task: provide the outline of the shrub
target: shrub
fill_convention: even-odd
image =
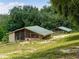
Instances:
[[[0,29],[0,40],[1,42],[4,35],[3,31]]]
[[[8,34],[4,35],[4,37],[2,39],[3,44],[4,43],[8,43],[9,39]]]

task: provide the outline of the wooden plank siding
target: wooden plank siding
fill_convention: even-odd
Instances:
[[[33,32],[26,29],[21,29],[23,30],[16,31],[15,34],[15,40],[25,40],[32,39],[40,38],[44,37],[38,34]]]
[[[16,31],[15,34],[15,40],[25,40],[24,32],[24,28],[23,30]]]
[[[34,32],[30,31],[26,29],[25,30],[25,40],[30,39],[34,40],[32,39],[38,39],[39,37],[39,39],[43,37],[43,36],[40,35]]]

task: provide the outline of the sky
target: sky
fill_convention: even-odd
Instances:
[[[47,7],[49,4],[49,0],[0,0],[0,14],[8,14],[10,9],[11,9],[15,6],[17,6],[30,5],[36,7],[40,8],[39,9],[46,5]]]

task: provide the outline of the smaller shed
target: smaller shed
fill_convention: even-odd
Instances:
[[[72,30],[72,29],[62,26],[58,27],[58,29],[59,29],[66,32],[71,32]]]
[[[72,32],[72,29],[62,26],[55,28],[55,32],[59,32],[57,33],[63,32],[61,33],[65,32],[69,32],[67,33]]]
[[[28,26],[30,27],[26,27],[19,29],[18,29],[14,31],[9,34],[9,41],[11,42],[15,42],[17,40],[27,40],[31,39],[31,40],[44,38],[50,36],[53,32],[50,30],[48,30],[42,27],[38,26]]]

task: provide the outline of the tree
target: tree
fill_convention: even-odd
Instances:
[[[24,6],[23,9],[23,21],[25,22],[25,26],[29,26],[32,25],[30,26],[35,25],[40,25],[40,22],[38,22],[42,19],[39,19],[39,12],[38,8],[30,6]]]
[[[21,7],[15,7],[11,10],[10,11],[10,17],[11,17],[9,21],[7,27],[8,25],[8,31],[12,31],[18,29],[22,27],[24,27],[25,24],[24,23],[22,17],[22,11]]]
[[[53,29],[57,27],[62,26],[71,27],[71,21],[68,19],[67,21],[66,19],[63,15],[59,15],[53,8],[52,6],[47,6],[49,7],[44,6],[41,10],[41,11],[46,19],[47,19],[46,24],[44,22],[44,26],[45,26],[49,29]]]
[[[78,10],[79,10],[78,6],[79,8],[79,0],[51,0],[51,2],[56,11],[57,11],[61,14],[62,14],[67,17],[67,16],[72,15],[74,16],[79,14]]]
[[[22,27],[27,26],[37,25],[41,25],[41,20],[39,16],[40,16],[40,14],[38,8],[30,6],[26,6],[20,7],[22,6],[18,7],[14,7],[11,11],[10,9],[10,15],[11,19],[8,23],[8,31],[12,31]]]
[[[62,16],[58,15],[52,8],[51,6],[47,6],[49,7],[45,6],[40,10],[38,10],[38,8],[30,6],[24,6],[22,7],[14,7],[11,11],[10,13],[11,19],[8,23],[8,31],[14,31],[14,30],[27,26],[25,27],[29,26],[33,26],[37,25],[48,29],[52,30],[52,27],[54,29],[56,27],[61,26],[65,26],[70,27],[70,23],[71,24],[69,20],[67,20]]]
[[[72,23],[71,27],[72,26],[73,27],[77,27],[77,29],[79,24],[78,21],[79,23],[78,17],[79,19],[79,0],[51,0],[52,7],[53,7],[58,14],[63,15],[66,19],[66,20],[70,19]]]

